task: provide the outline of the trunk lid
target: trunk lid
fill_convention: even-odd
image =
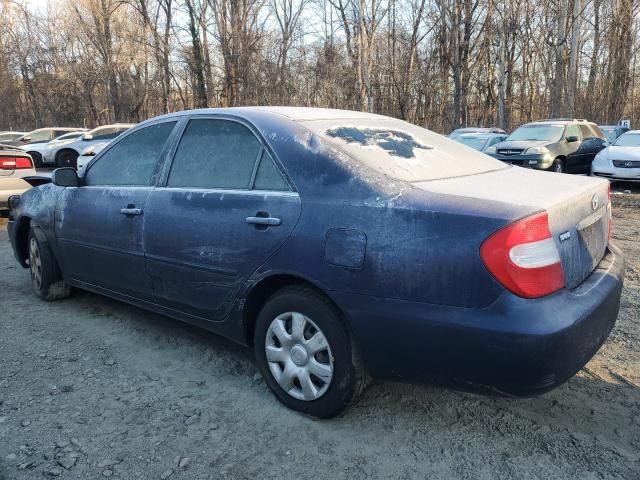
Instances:
[[[608,241],[609,218],[608,181],[596,178],[552,173],[514,167],[506,169],[470,176],[415,183],[413,185],[426,191],[442,194],[466,197],[488,202],[497,202],[519,207],[513,211],[522,212],[524,207],[532,214],[543,210],[548,212],[550,230],[559,252],[564,273],[566,288],[571,289],[576,287],[591,274],[604,255]],[[507,221],[514,221],[519,218],[515,216]]]

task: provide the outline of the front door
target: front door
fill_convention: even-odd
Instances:
[[[267,150],[248,126],[233,120],[217,118],[194,118],[189,121],[178,146],[164,185],[154,190],[148,199],[144,239],[148,270],[151,275],[156,302],[175,310],[210,320],[220,320],[225,317],[238,290],[256,269],[285,242],[297,223],[300,213],[300,200]]]
[[[146,127],[131,133],[97,157],[87,170],[80,187],[65,189],[59,201],[56,216],[56,229],[64,274],[76,281],[126,295],[147,300],[152,300],[150,279],[145,269],[143,235],[146,205],[153,188],[163,150],[176,122],[165,122]]]
[[[573,123],[567,126],[565,134],[565,140],[572,136],[578,139],[572,142],[567,142],[568,149],[566,165],[566,172],[572,172],[581,171],[584,164],[585,149],[582,144],[582,139],[580,129],[577,124]]]

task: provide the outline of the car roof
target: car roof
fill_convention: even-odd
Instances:
[[[621,135],[636,134],[640,134],[640,130],[630,130],[626,132]]]

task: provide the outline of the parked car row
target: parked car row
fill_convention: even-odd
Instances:
[[[622,135],[630,129],[625,125],[606,125],[602,127],[583,119],[562,119],[549,119],[528,123],[519,127],[508,136],[498,129],[478,128],[466,128],[454,130],[449,137],[472,148],[483,152],[503,162],[519,166],[562,173],[590,173],[596,156]],[[607,171],[602,174],[616,176],[612,172]]]
[[[97,145],[105,145],[121,133],[131,128],[133,124],[119,124],[101,126],[89,131],[83,128],[41,128],[28,133],[20,132],[0,132],[0,144],[18,147],[28,153],[36,167],[40,167],[48,165],[54,165],[58,167],[71,167],[76,168],[78,159],[82,154],[84,150]]]

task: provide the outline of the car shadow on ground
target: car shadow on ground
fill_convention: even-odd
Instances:
[[[635,422],[633,416],[640,414],[640,388],[632,384],[610,382],[582,371],[566,383],[546,394],[531,398],[510,398],[482,395],[451,390],[437,385],[417,385],[373,380],[357,404],[332,422],[350,423],[376,416],[389,424],[427,422],[431,428],[446,430],[454,425],[483,430],[487,425],[520,423],[522,428],[545,429],[566,428],[575,433],[604,435],[619,438],[630,435],[629,425]],[[212,332],[114,300],[88,292],[76,290],[71,298],[64,301],[67,307],[82,309],[93,315],[116,318],[127,328],[140,332],[163,349],[167,345],[187,347],[192,350],[213,352],[216,357],[225,356],[222,368],[228,369],[227,374],[252,378],[256,372],[252,351]],[[260,393],[268,403],[274,399],[266,386]],[[306,418],[293,412],[288,414],[300,416],[302,422]]]

